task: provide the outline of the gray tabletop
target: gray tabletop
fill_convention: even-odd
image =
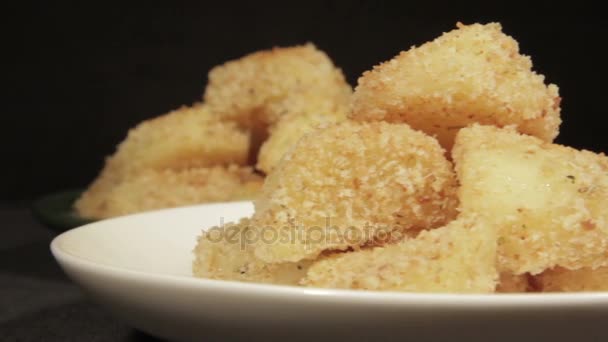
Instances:
[[[56,234],[36,221],[25,206],[5,206],[0,206],[0,341],[154,341],[155,339],[131,328],[115,319],[89,300],[63,273],[54,260],[49,250],[49,243]]]

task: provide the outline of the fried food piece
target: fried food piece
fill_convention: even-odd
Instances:
[[[335,67],[327,55],[312,44],[306,44],[300,46],[280,48],[256,52],[213,68],[208,75],[208,83],[204,96],[205,102],[212,108],[213,112],[225,118],[237,121],[247,127],[264,127],[271,126],[287,113],[306,111],[310,102],[325,101],[345,108],[349,105],[352,89],[347,83],[341,71]]]
[[[518,275],[526,272],[537,274],[548,268],[559,266],[574,269],[585,267],[598,267],[608,265],[608,177],[608,158],[604,155],[543,142],[537,138],[520,134],[512,129],[502,129],[491,126],[474,125],[460,131],[456,139],[453,155],[460,184],[459,193],[461,213],[473,212],[482,215],[491,223],[499,227],[499,262],[500,270]]]
[[[557,85],[544,85],[544,77],[533,72],[530,58],[520,54],[517,42],[503,33],[499,23],[464,25],[459,23],[456,30],[444,34],[433,41],[405,52],[365,73],[359,79],[353,98],[351,118],[366,121],[384,120],[391,122],[402,122],[435,136],[446,150],[450,151],[458,129],[475,122],[498,126],[515,125],[518,131],[538,137],[550,143],[557,135],[560,122],[560,101]]]
[[[184,107],[161,116],[141,123],[129,131],[127,138],[119,145],[116,152],[107,162],[107,167],[125,175],[130,172],[136,172],[149,169],[163,170],[168,169],[178,170],[188,168],[235,164],[245,165],[248,156],[249,146],[249,133],[237,128],[236,124],[222,121],[204,105],[197,104],[191,107]]]
[[[234,165],[225,170],[224,165],[245,164],[248,157],[250,136],[248,132],[241,129],[234,123],[224,122],[210,112],[205,105],[197,104],[191,107],[184,107],[159,117],[141,123],[130,131],[126,139],[119,145],[115,154],[107,159],[104,167],[100,174],[76,203],[75,208],[81,216],[92,218],[106,218],[146,210],[212,201],[220,201],[243,198],[250,198],[258,187],[262,180],[252,176],[249,169],[239,170]],[[245,183],[242,195],[237,188]],[[256,179],[251,183],[248,178]],[[217,182],[216,186],[210,182]],[[220,189],[225,185],[226,189]]]
[[[444,156],[444,152],[435,139],[404,124],[391,124],[383,122],[367,123],[346,121],[305,136],[292,148],[266,180],[261,194],[255,202],[254,222],[265,229],[269,243],[259,243],[255,252],[257,257],[267,262],[295,262],[305,259],[313,259],[326,250],[342,250],[363,245],[380,235],[396,230],[402,230],[439,227],[456,216],[456,179],[451,164]]]
[[[590,268],[583,268],[576,270],[569,270],[561,267],[557,267],[546,271],[535,277],[538,283],[540,288],[543,292],[569,292],[592,291],[608,291],[608,267],[601,267],[594,270]]]
[[[252,250],[252,243],[257,237],[257,228],[253,226],[249,219],[243,219],[237,223],[231,223],[218,227],[211,228],[200,236],[194,252],[195,258],[193,265],[193,274],[198,277],[215,279],[290,285],[298,285],[299,281],[304,277],[311,262],[305,261],[297,263],[267,264],[256,258]]]
[[[168,169],[159,171],[152,169],[144,170],[118,182],[113,179],[100,176],[76,203],[75,207],[81,216],[100,219],[144,211],[210,202],[218,202],[251,199],[255,197],[261,189],[263,182],[263,178],[253,173],[252,168],[233,166],[221,167],[186,169],[177,171]]]
[[[496,232],[494,228],[472,218],[460,218],[441,228],[421,232],[415,239],[406,239],[398,244],[338,254],[314,263],[309,269],[303,282],[305,286],[353,289],[424,292],[488,293],[494,291],[498,276],[495,265],[496,251]]]
[[[528,279],[528,274],[515,275],[508,273],[501,273],[499,279],[496,289],[496,293],[523,293],[531,291],[532,289]]]
[[[270,134],[268,138],[262,145],[258,156],[256,168],[268,174],[273,170],[284,155],[301,137],[321,127],[327,126],[331,124],[346,120],[346,113],[345,108],[338,106],[319,105],[318,109],[308,111],[303,113],[297,112],[290,113],[281,118],[278,123],[274,127],[270,129]]]

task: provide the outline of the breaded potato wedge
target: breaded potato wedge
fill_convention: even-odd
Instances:
[[[501,273],[499,279],[496,289],[496,293],[523,293],[532,291],[532,287],[529,282],[529,278],[528,274],[515,275],[508,273]]]
[[[415,239],[406,239],[398,244],[364,250],[336,254],[314,263],[309,269],[302,283],[307,286],[333,288],[419,292],[489,293],[494,291],[498,276],[495,263],[496,255],[496,232],[493,227],[471,218],[459,218],[440,228],[421,232]]]
[[[184,107],[156,118],[144,121],[129,131],[127,138],[119,145],[115,154],[109,158],[107,167],[114,169],[120,173],[136,172],[149,169],[163,170],[168,169],[177,170],[198,167],[203,167],[234,164],[243,165],[247,162],[249,147],[249,132],[237,128],[237,124],[222,121],[203,104],[197,104],[191,107]]]
[[[485,25],[475,24],[466,26],[459,23],[457,29],[444,34],[435,40],[401,53],[394,58],[366,72],[359,79],[353,97],[351,118],[366,121],[384,120],[390,122],[404,122],[415,128],[436,136],[442,146],[450,152],[456,134],[459,129],[475,122],[498,126],[515,125],[518,131],[538,137],[545,141],[551,142],[557,136],[560,123],[560,101],[557,85],[545,85],[543,76],[533,72],[530,58],[520,54],[517,41],[501,32],[501,24],[493,23]]]
[[[311,262],[305,261],[297,263],[269,264],[263,262],[256,258],[252,250],[252,239],[256,239],[256,229],[249,219],[243,219],[237,223],[229,223],[219,227],[214,227],[205,232],[199,237],[197,245],[194,251],[195,257],[193,265],[193,274],[198,277],[214,279],[289,285],[298,285],[299,281],[304,277]]]
[[[444,152],[435,139],[404,124],[391,124],[383,122],[367,123],[347,121],[304,135],[279,163],[276,169],[267,177],[261,194],[255,202],[254,222],[265,229],[266,242],[257,244],[255,255],[267,262],[295,262],[305,259],[313,259],[326,250],[342,250],[363,245],[381,235],[397,230],[432,228],[442,225],[456,216],[456,179],[450,163],[444,156]]]
[[[578,292],[585,291],[589,292],[598,291],[608,291],[608,267],[602,267],[595,269],[587,268],[583,268],[576,270],[570,270],[559,267],[553,269],[547,270],[535,277],[536,281],[543,292]]]
[[[301,137],[321,127],[346,120],[346,113],[345,108],[341,107],[329,106],[320,104],[318,109],[307,111],[303,113],[297,112],[290,113],[281,118],[275,126],[270,129],[270,133],[268,139],[264,142],[259,151],[256,168],[268,174],[273,170],[284,155]]]
[[[305,111],[309,104],[322,101],[347,108],[349,104],[352,90],[339,69],[335,67],[327,55],[312,44],[267,50],[256,52],[213,68],[208,74],[208,83],[204,95],[204,101],[211,107],[213,112],[225,118],[236,121],[247,127],[271,126],[287,113]]]
[[[217,166],[210,168],[204,168],[186,169],[177,171],[168,169],[159,171],[151,169],[145,170],[118,181],[100,176],[76,203],[75,207],[81,216],[99,219],[158,209],[212,202],[233,201],[238,200],[253,199],[261,189],[263,182],[263,178],[253,173],[252,168],[233,165],[228,167]]]
[[[251,176],[252,170],[238,171],[234,164],[243,165],[247,162],[250,145],[250,133],[238,127],[236,123],[223,122],[202,104],[196,104],[191,107],[184,107],[159,117],[142,122],[130,131],[126,139],[119,145],[115,154],[107,158],[105,165],[100,174],[75,204],[75,208],[81,216],[100,219],[145,210],[219,200],[250,198],[262,180],[256,177],[256,185],[252,189],[248,184],[242,191],[243,195],[237,194],[236,187],[240,186],[240,180]],[[208,181],[216,181],[229,187],[225,191],[214,185],[209,185]],[[128,204],[129,200],[138,201]]]
[[[604,155],[547,143],[537,138],[520,134],[512,129],[502,129],[492,126],[474,125],[459,131],[453,151],[453,157],[460,183],[459,194],[461,213],[478,213],[499,228],[499,264],[501,272],[510,272],[516,275],[528,272],[534,275],[546,269],[558,266],[574,269],[585,267],[598,267],[608,265],[608,165],[608,158]]]

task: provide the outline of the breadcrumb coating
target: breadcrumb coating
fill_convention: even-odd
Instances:
[[[194,251],[195,257],[193,265],[193,274],[198,277],[215,279],[290,285],[298,285],[299,281],[304,277],[311,262],[305,261],[296,263],[268,264],[261,261],[254,256],[250,239],[255,238],[257,228],[252,225],[250,219],[243,219],[237,223],[229,223],[223,226],[210,228],[199,237],[197,245]]]
[[[557,86],[544,84],[544,76],[533,72],[530,58],[520,54],[517,42],[503,33],[499,23],[465,25],[458,23],[458,28],[430,42],[403,52],[391,60],[381,64],[366,72],[359,79],[353,97],[351,118],[366,121],[384,120],[391,122],[405,122],[414,128],[435,136],[446,150],[450,151],[456,134],[459,129],[475,122],[498,126],[515,125],[518,131],[538,137],[550,143],[557,136],[560,123],[560,99]]]
[[[144,121],[131,130],[124,141],[120,143],[115,154],[107,158],[105,165],[100,174],[78,200],[75,204],[75,208],[82,217],[101,219],[146,210],[205,202],[245,198],[251,198],[259,185],[251,187],[247,184],[240,195],[237,189],[245,178],[255,178],[255,183],[262,183],[261,179],[252,176],[250,169],[238,170],[237,166],[223,167],[236,164],[244,165],[248,158],[250,137],[248,132],[239,128],[236,123],[222,122],[218,116],[212,114],[204,104],[196,104],[190,107],[184,107],[156,118]],[[223,192],[217,185],[210,185],[212,181],[228,186]],[[210,177],[207,181],[204,177]]]
[[[379,236],[390,232],[441,226],[456,216],[456,180],[451,164],[444,156],[444,152],[435,139],[404,124],[392,124],[383,122],[367,123],[346,121],[304,136],[279,163],[276,169],[267,177],[261,194],[255,202],[255,213],[252,219],[268,233],[271,243],[260,243],[256,248],[256,256],[267,262],[295,262],[304,259],[313,259],[326,250],[342,250],[363,245]]]
[[[346,120],[346,110],[342,107],[319,105],[319,109],[303,112],[292,112],[282,117],[274,127],[270,129],[270,134],[268,138],[262,145],[258,156],[256,168],[268,174],[273,170],[281,159],[292,146],[305,134],[310,133],[319,128],[327,126],[331,124]]]
[[[516,274],[526,273],[537,274],[548,268],[560,266],[570,269],[608,266],[608,158],[604,155],[543,142],[537,138],[520,134],[512,129],[502,129],[492,126],[473,125],[460,131],[456,138],[453,155],[460,184],[459,195],[461,213],[473,212],[482,215],[499,229],[499,270]]]
[[[595,291],[608,291],[608,267],[602,267],[595,269],[587,268],[583,268],[576,270],[570,270],[558,267],[553,269],[547,270],[535,277],[540,289],[544,292],[575,292],[586,291],[590,292]]]
[[[328,56],[310,43],[305,45],[267,50],[256,52],[213,68],[208,74],[208,84],[204,94],[204,101],[211,107],[213,112],[224,118],[235,120],[248,127],[255,126],[260,127],[271,126],[287,113],[306,111],[310,102],[325,101],[340,107],[348,108],[352,91],[340,69],[336,68]]]
[[[191,107],[183,107],[156,118],[144,121],[129,131],[128,135],[124,141],[120,143],[115,154],[109,158],[107,167],[125,175],[129,172],[136,172],[148,169],[154,169],[158,170],[169,169],[178,170],[188,168],[235,164],[245,165],[248,157],[249,147],[249,133],[237,128],[237,124],[222,121],[203,104],[196,104]]]
[[[145,211],[210,202],[217,202],[253,199],[261,189],[263,182],[263,178],[253,173],[251,168],[232,165],[228,167],[219,166],[208,168],[198,168],[178,170],[157,170],[151,169],[143,170],[119,181],[111,177],[107,178],[102,174],[82,196],[76,203],[75,207],[81,216],[99,219],[118,216]]]
[[[529,282],[529,274],[515,275],[508,273],[501,273],[499,279],[496,289],[496,293],[522,293],[529,292],[533,290]]]
[[[337,254],[314,263],[309,269],[302,283],[307,286],[335,288],[419,292],[489,293],[494,291],[498,276],[495,264],[496,254],[496,230],[490,225],[486,225],[472,218],[460,218],[441,228],[421,232],[415,239],[407,239],[397,244],[388,246]]]

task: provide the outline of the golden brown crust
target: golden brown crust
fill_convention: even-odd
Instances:
[[[496,285],[497,273],[495,265],[496,249],[496,233],[493,227],[471,218],[458,218],[444,227],[421,232],[416,238],[403,240],[397,244],[357,251],[336,254],[316,262],[310,267],[302,283],[307,286],[337,288],[418,292],[492,293]]]
[[[280,237],[300,233],[299,238],[285,239],[281,242],[260,244],[256,249],[256,256],[268,262],[293,262],[305,259],[313,259],[324,250],[343,250],[365,244],[379,234],[384,234],[391,231],[441,226],[456,215],[456,183],[451,164],[445,159],[443,151],[436,140],[403,124],[391,124],[382,122],[368,123],[346,121],[305,136],[292,148],[266,180],[262,193],[255,203],[256,211],[253,219],[258,225],[270,228],[268,232]]]
[[[515,275],[508,273],[501,273],[499,279],[496,289],[496,293],[521,293],[530,292],[534,290],[529,280],[530,276],[529,274]]]
[[[348,107],[352,90],[339,69],[335,67],[327,55],[312,44],[259,51],[216,67],[209,72],[209,82],[205,91],[204,100],[216,114],[224,118],[237,121],[245,126],[271,126],[287,113],[308,111],[310,103],[324,102],[345,108]]]
[[[415,128],[436,136],[443,147],[450,152],[457,130],[475,122],[500,126],[515,125],[518,131],[536,136],[550,143],[557,135],[560,122],[560,101],[557,85],[544,85],[544,77],[531,71],[532,64],[530,58],[520,55],[517,41],[502,33],[500,23],[485,24],[458,25],[458,29],[444,34],[433,41],[401,53],[393,59],[379,65],[359,78],[353,97],[351,117],[357,120],[369,121],[384,120],[391,122],[405,122]]]
[[[99,219],[158,209],[212,202],[220,202],[253,199],[261,189],[264,179],[254,174],[251,168],[232,165],[228,167],[219,166],[208,168],[200,168],[177,170],[143,170],[126,178],[116,181],[106,177],[102,174],[82,196],[74,205],[81,216]]]
[[[245,165],[249,150],[249,133],[238,128],[236,124],[223,121],[203,104],[196,104],[191,107],[183,107],[153,119],[143,121],[134,128],[130,130],[125,140],[120,143],[115,154],[107,160],[108,167],[126,176],[127,173],[150,169],[162,170],[167,169],[177,170],[198,167],[203,167],[234,164]]]
[[[317,106],[311,104],[311,108],[315,108],[305,112],[294,112],[284,115],[270,131],[268,139],[264,142],[259,151],[256,168],[268,174],[274,169],[281,159],[292,146],[303,136],[314,131],[318,128],[346,120],[346,109],[339,106],[329,106],[325,104],[320,104]]]
[[[247,168],[240,169],[235,165],[244,165],[248,159],[250,134],[233,123],[222,121],[202,104],[195,104],[194,106],[181,108],[156,118],[144,121],[131,130],[125,140],[119,144],[116,152],[108,158],[100,174],[75,204],[75,208],[81,216],[91,218],[106,218],[141,211],[206,202],[236,199],[251,198],[262,182],[260,178],[252,175],[252,170]],[[221,190],[218,186],[226,186],[226,190]],[[245,180],[248,177],[255,181]]]
[[[602,267],[595,269],[587,268],[583,268],[576,270],[570,270],[559,267],[547,270],[535,277],[539,287],[544,292],[568,292],[591,291],[608,291],[608,267]]]

